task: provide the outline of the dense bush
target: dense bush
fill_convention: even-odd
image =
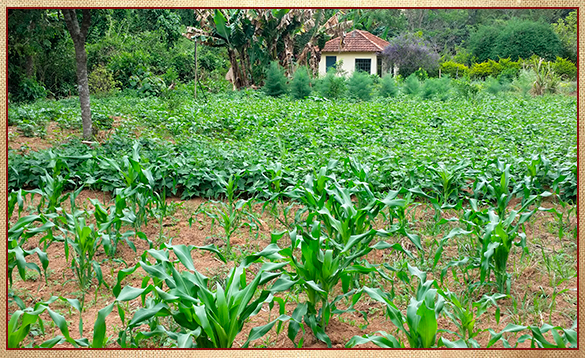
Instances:
[[[474,98],[478,94],[481,89],[481,85],[476,82],[472,82],[467,78],[463,78],[459,79],[455,79],[451,81],[451,84],[455,90],[458,95],[464,98]]]
[[[469,42],[469,46],[478,62],[483,62],[488,59],[509,58],[514,61],[523,58],[528,58],[535,55],[551,60],[562,54],[562,44],[550,25],[538,22],[512,20],[507,23],[505,27],[501,28],[495,27],[480,27],[477,32],[471,35]]]
[[[421,38],[415,35],[409,34],[404,34],[392,39],[389,44],[382,52],[388,62],[398,66],[400,75],[406,77],[421,68],[429,72],[435,72],[438,68],[439,55],[432,50],[431,46]]]
[[[577,11],[572,11],[564,20],[559,18],[558,22],[552,25],[555,32],[563,45],[563,56],[575,63],[577,60]]]
[[[474,56],[476,61],[480,63],[484,62],[493,57],[492,56],[492,51],[495,44],[498,38],[500,31],[498,28],[491,26],[483,26],[483,25],[478,28],[478,30],[470,35],[469,42],[469,48]]]
[[[564,59],[559,57],[557,57],[555,62],[552,64],[554,72],[562,78],[568,80],[575,80],[577,75],[577,69],[576,65],[569,60]]]
[[[342,97],[346,91],[346,82],[344,76],[337,76],[337,72],[333,67],[327,72],[326,76],[316,81],[316,86],[320,95],[327,98],[333,99]]]
[[[394,79],[391,74],[388,73],[383,76],[380,81],[380,85],[378,91],[380,96],[385,97],[392,97],[396,96],[398,92],[398,88]]]
[[[425,80],[420,90],[420,94],[423,99],[429,99],[433,98],[438,99],[442,101],[446,101],[450,97],[451,93],[451,79],[447,76],[440,78],[432,78]]]
[[[101,65],[95,68],[88,76],[88,82],[90,94],[108,94],[112,92],[117,86],[117,82],[113,79],[113,74],[103,66]]]
[[[44,86],[39,83],[36,79],[27,77],[20,81],[18,88],[15,95],[11,98],[16,102],[32,102],[42,98],[46,97],[48,92]]]
[[[362,71],[354,71],[351,77],[348,79],[347,84],[349,95],[352,98],[358,99],[363,101],[367,101],[371,98],[372,90],[372,84],[373,80],[369,75]]]
[[[286,77],[283,71],[280,67],[278,63],[275,61],[271,63],[271,64],[266,74],[265,84],[263,88],[265,93],[270,96],[274,96],[274,97],[282,95],[288,93],[288,86]]]
[[[499,75],[502,70],[503,66],[497,62],[490,59],[484,62],[480,63],[476,63],[469,69],[469,74],[472,79],[484,79],[491,76],[495,78]]]
[[[417,76],[413,73],[405,79],[405,80],[402,87],[403,94],[404,93],[408,95],[414,95],[418,94],[419,90],[420,90],[421,84]]]
[[[468,73],[469,68],[463,64],[452,61],[445,61],[447,62],[443,62],[440,66],[442,75],[448,75],[452,78],[456,78],[463,77]]]
[[[129,79],[129,87],[138,91],[139,94],[146,96],[158,96],[162,94],[166,87],[164,80],[160,77],[155,75],[149,71],[139,71],[138,75],[131,76]]]
[[[300,67],[295,71],[293,79],[291,82],[291,89],[290,87],[291,94],[294,99],[303,99],[307,97],[311,94],[310,79],[308,71],[306,67]]]

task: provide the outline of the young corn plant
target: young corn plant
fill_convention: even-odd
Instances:
[[[7,330],[8,338],[8,348],[51,348],[58,344],[69,343],[75,347],[102,348],[106,347],[108,340],[105,336],[106,330],[105,318],[110,314],[114,306],[114,302],[98,311],[97,317],[94,326],[93,336],[91,342],[87,338],[73,339],[70,335],[68,325],[65,317],[50,309],[49,305],[59,300],[65,303],[81,313],[82,309],[78,300],[61,297],[52,296],[49,300],[36,303],[34,307],[30,307],[26,308],[19,305],[19,310],[13,313],[8,324]],[[33,340],[25,346],[23,346],[25,340],[34,325],[38,325],[43,336],[45,333],[45,324],[40,315],[47,311],[52,321],[59,329],[62,334],[54,337],[38,344]],[[80,315],[80,335],[82,335],[83,329]]]
[[[142,339],[156,335],[164,335],[170,337],[179,348],[231,348],[247,320],[258,313],[264,304],[273,301],[272,293],[279,290],[275,287],[260,291],[260,287],[279,277],[282,273],[273,271],[283,265],[269,264],[262,266],[250,283],[246,278],[247,270],[244,264],[231,270],[224,285],[217,284],[214,290],[209,288],[209,280],[195,269],[191,256],[191,251],[196,248],[215,252],[221,259],[226,261],[215,246],[200,247],[180,245],[163,244],[163,249],[157,250],[151,249],[144,253],[141,262],[130,271],[134,271],[139,265],[148,275],[140,289],[128,286],[121,288],[120,278],[130,273],[120,276],[114,291],[118,305],[118,310],[126,329],[119,333],[118,343],[123,347],[138,347]],[[137,310],[127,323],[125,318],[126,312],[120,303],[132,300],[140,296],[144,307]],[[253,340],[260,338],[268,332],[270,328],[263,330],[253,329],[244,345],[245,348]],[[179,333],[170,327],[165,327],[159,320],[163,317],[170,317],[179,328]],[[151,331],[133,334],[136,328],[148,323]],[[151,265],[147,259],[147,253],[157,262]],[[169,255],[171,250],[179,260],[171,260]],[[167,286],[169,290],[163,290],[163,283]],[[278,319],[286,320],[286,316]]]
[[[136,218],[133,212],[128,209],[126,203],[126,199],[122,192],[115,196],[115,205],[105,209],[97,199],[89,199],[95,208],[93,213],[96,221],[97,226],[101,233],[102,241],[104,249],[110,258],[114,258],[117,251],[118,244],[122,239],[136,253],[136,248],[130,237],[141,234],[142,238],[147,239],[141,232],[136,233],[133,231],[126,231],[122,233],[122,225],[127,224],[132,225]]]
[[[17,268],[20,276],[24,281],[26,278],[26,270],[31,269],[37,271],[41,276],[41,270],[35,263],[26,261],[26,257],[36,254],[41,264],[46,277],[46,272],[49,263],[47,253],[38,247],[30,250],[22,249],[28,238],[41,234],[45,236],[40,238],[40,243],[53,241],[53,229],[56,225],[48,219],[48,215],[29,215],[20,218],[17,222],[8,228],[7,246],[8,258],[7,256],[8,276],[11,287],[12,285],[12,274],[15,268]],[[37,222],[43,224],[39,226],[33,225]]]
[[[439,294],[445,298],[447,305],[444,311],[446,315],[455,325],[458,329],[457,336],[469,347],[480,348],[479,344],[474,338],[481,332],[475,328],[476,321],[486,312],[488,307],[492,305],[497,306],[496,315],[496,324],[499,324],[500,313],[500,309],[497,305],[497,300],[506,297],[506,295],[497,293],[490,296],[485,295],[478,301],[473,301],[472,297],[473,291],[473,287],[459,296],[453,292],[439,290]]]
[[[237,188],[237,184],[240,178],[240,174],[234,174],[226,181],[217,175],[217,179],[224,185],[226,197],[226,202],[220,201],[211,201],[202,205],[197,214],[202,213],[212,219],[212,229],[216,222],[223,230],[223,238],[225,245],[225,255],[232,255],[231,238],[236,231],[243,226],[248,226],[251,230],[258,230],[261,225],[260,221],[251,209],[251,203],[249,200],[239,199],[236,192]],[[193,219],[190,219],[188,224],[192,224]]]
[[[533,215],[534,211],[526,211],[528,207],[537,197],[535,196],[517,211],[513,210],[503,219],[501,218],[493,211],[488,212],[489,222],[483,230],[480,273],[480,282],[488,282],[492,268],[496,278],[496,285],[500,293],[510,293],[510,276],[507,272],[507,266],[509,255],[513,244],[524,250],[526,246],[526,237],[525,233],[520,231],[524,228],[523,224]],[[515,241],[517,237],[520,241]]]
[[[465,183],[465,169],[470,165],[470,161],[464,161],[454,166],[446,166],[443,162],[439,162],[436,167],[428,167],[426,168],[430,176],[430,182],[431,192],[435,194],[436,199],[442,208],[450,207],[454,207],[455,203],[459,201],[460,192]]]
[[[355,275],[359,275],[375,273],[389,280],[384,272],[378,269],[378,265],[371,265],[366,262],[362,266],[358,260],[373,250],[390,248],[408,254],[399,244],[390,245],[383,241],[372,244],[373,239],[379,234],[373,229],[365,233],[351,236],[345,244],[339,243],[323,235],[320,222],[314,221],[310,216],[305,225],[306,229],[300,225],[294,230],[289,232],[291,246],[281,249],[276,243],[285,233],[273,234],[272,239],[273,243],[260,252],[246,258],[243,264],[248,264],[262,258],[279,261],[285,261],[287,265],[282,268],[284,275],[276,284],[289,287],[296,286],[307,294],[307,301],[299,304],[293,313],[288,331],[288,336],[294,343],[303,321],[309,326],[316,338],[324,342],[331,348],[331,341],[326,332],[331,317],[336,314],[340,314],[350,311],[354,311],[353,306],[361,295],[360,291],[352,288]],[[351,299],[350,306],[344,310],[335,307],[339,301],[346,297]],[[339,283],[342,288],[342,293],[338,295],[333,295],[334,289]],[[298,344],[302,345],[303,337]]]
[[[96,293],[101,285],[108,286],[104,279],[100,265],[95,258],[98,249],[102,244],[102,233],[94,228],[92,224],[87,226],[84,215],[91,215],[91,213],[83,212],[75,208],[74,203],[74,199],[72,196],[72,213],[63,213],[66,223],[64,228],[60,228],[64,233],[64,250],[66,259],[68,262],[71,255],[71,267],[75,274],[78,280],[79,286],[84,293],[88,288],[93,278],[97,278],[98,282],[96,289]]]
[[[499,341],[502,341],[503,347],[506,348],[515,348],[521,343],[530,340],[531,344],[531,348],[576,348],[577,344],[576,321],[570,329],[563,328],[559,326],[553,326],[545,323],[542,327],[534,326],[525,326],[512,324],[508,324],[503,330],[497,333],[489,327],[488,331],[492,337],[485,348],[489,348]],[[506,333],[516,333],[525,331],[529,330],[530,334],[524,334],[517,338],[515,345],[512,346],[504,335]],[[553,336],[554,343],[552,343],[546,339],[545,334],[549,333]]]
[[[372,299],[385,305],[387,309],[387,315],[390,320],[397,328],[401,332],[407,337],[408,343],[410,348],[430,348],[438,345],[437,339],[438,327],[437,320],[443,309],[444,305],[444,300],[442,296],[438,294],[438,290],[433,288],[435,280],[426,280],[426,273],[422,272],[415,267],[408,265],[408,269],[411,274],[419,278],[419,284],[417,288],[416,297],[412,297],[406,311],[406,318],[392,301],[391,297],[386,293],[379,289],[363,288],[363,292],[369,295]],[[346,348],[351,348],[364,343],[371,342],[382,348],[404,348],[406,344],[398,338],[381,330],[378,335],[353,336],[346,345]]]

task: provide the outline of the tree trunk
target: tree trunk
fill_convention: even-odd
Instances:
[[[78,83],[78,91],[81,108],[83,131],[83,139],[90,140],[93,135],[90,102],[88,83],[87,62],[87,54],[85,48],[85,42],[91,19],[90,10],[86,9],[82,10],[83,17],[81,27],[79,25],[77,18],[76,10],[63,9],[62,12],[69,32],[73,41],[76,54],[76,63],[77,67],[76,71]]]

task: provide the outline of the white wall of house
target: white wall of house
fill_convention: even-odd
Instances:
[[[323,77],[326,73],[326,60],[327,56],[336,56],[336,62],[343,61],[342,69],[346,71],[347,75],[351,75],[355,69],[355,59],[371,59],[371,63],[370,74],[377,74],[378,60],[376,53],[372,52],[336,52],[332,53],[328,52],[322,52],[320,61],[319,66],[319,75]]]

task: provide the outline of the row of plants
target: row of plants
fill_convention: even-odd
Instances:
[[[499,323],[500,313],[497,301],[508,296],[513,282],[508,270],[508,259],[514,245],[526,251],[525,224],[536,211],[542,198],[552,194],[539,189],[534,193],[534,181],[526,180],[520,188],[510,188],[510,164],[496,162],[498,174],[475,182],[474,193],[485,192],[492,196],[470,199],[462,217],[453,219],[461,224],[429,247],[421,243],[420,236],[412,232],[407,213],[413,197],[429,200],[435,211],[435,224],[445,223],[440,214],[445,209],[462,205],[462,201],[450,205],[451,191],[448,180],[440,195],[432,196],[417,187],[378,193],[373,191],[371,170],[351,158],[346,161],[355,178],[339,179],[333,172],[335,161],[307,176],[303,182],[289,188],[280,188],[276,169],[266,206],[289,199],[301,206],[295,213],[283,211],[285,231],[273,232],[270,245],[237,261],[225,281],[212,286],[209,279],[196,270],[190,253],[194,250],[209,250],[223,261],[232,257],[230,250],[230,229],[241,222],[235,219],[247,200],[237,200],[238,175],[223,182],[227,203],[215,211],[229,214],[225,220],[219,220],[228,243],[221,250],[212,245],[201,247],[158,243],[157,247],[139,231],[149,219],[165,216],[164,188],[157,191],[151,170],[142,165],[138,147],[134,146],[132,158],[125,157],[126,166],[117,169],[125,183],[116,190],[112,206],[107,208],[92,199],[96,211],[78,210],[75,199],[79,192],[63,192],[69,178],[64,160],[55,158],[52,174],[43,176],[43,187],[37,190],[12,192],[9,197],[9,218],[15,213],[19,218],[9,229],[9,278],[16,267],[23,278],[27,269],[41,270],[33,263],[25,261],[27,256],[37,254],[45,272],[49,264],[45,250],[52,242],[63,241],[66,255],[84,293],[92,285],[98,290],[103,284],[116,299],[98,312],[92,339],[72,339],[65,318],[48,307],[58,300],[82,313],[85,299],[52,298],[28,308],[16,295],[11,298],[20,308],[11,315],[8,328],[9,348],[21,347],[33,324],[44,325],[41,315],[46,312],[62,334],[41,343],[34,341],[28,345],[35,347],[51,347],[66,342],[76,347],[105,347],[109,340],[105,336],[105,318],[116,308],[123,325],[115,342],[121,347],[140,347],[143,340],[161,336],[177,347],[230,348],[248,320],[267,304],[270,310],[277,304],[279,315],[264,325],[251,328],[243,347],[264,336],[275,326],[277,334],[288,325],[287,337],[299,348],[306,339],[305,324],[316,338],[331,346],[327,328],[332,318],[348,312],[356,312],[356,304],[366,296],[382,305],[386,316],[395,327],[393,331],[353,337],[345,345],[351,347],[369,342],[385,348],[481,347],[474,338],[481,332],[473,323],[492,306],[496,306],[495,317]],[[508,324],[500,333],[488,328],[491,337],[488,348],[501,341],[504,347],[510,347],[511,332],[516,334],[515,346],[528,340],[534,348],[576,348],[576,329],[553,326],[551,322],[540,327]],[[137,264],[119,271],[113,288],[106,284],[95,254],[102,249],[111,261],[115,258],[116,242],[123,240],[136,251],[130,237],[145,239],[150,245]],[[443,247],[456,236],[468,236],[472,248],[464,258],[443,265],[440,278],[428,280],[427,276],[442,260]],[[449,270],[464,276],[466,289],[461,293],[450,292],[442,280]],[[395,263],[371,264],[366,256],[374,250],[390,250]],[[410,297],[406,313],[396,304],[394,286],[402,283]],[[139,268],[146,273],[140,288],[122,285],[124,279]],[[41,197],[34,214],[20,217],[27,195]],[[439,330],[437,320],[442,314],[458,327],[458,332]],[[39,235],[43,249],[22,250],[28,239]],[[139,299],[139,308],[132,312],[126,302]],[[495,289],[497,293],[480,295],[481,288]],[[410,250],[400,243],[403,237],[415,248]],[[522,201],[512,208],[508,205],[515,196]],[[375,222],[382,215],[384,228],[376,228]],[[90,216],[95,216],[96,226],[85,224]],[[446,333],[459,337],[454,342],[448,339]],[[297,303],[291,314],[285,306]],[[62,207],[68,198],[71,204],[69,210]],[[552,334],[553,343],[546,338],[547,331]],[[210,215],[210,210],[202,209],[201,214]],[[79,330],[82,337],[83,323],[80,319]]]
[[[503,76],[512,79],[518,76],[521,69],[531,67],[536,60],[537,63],[540,59],[535,55],[527,59],[520,59],[513,61],[509,58],[501,58],[497,61],[489,59],[480,63],[475,63],[469,67],[464,64],[451,60],[441,63],[440,67],[442,74],[447,74],[453,78],[464,77],[468,77],[472,79],[484,79],[488,77],[498,78],[499,76]],[[575,81],[577,74],[577,68],[575,64],[569,60],[557,57],[555,61],[544,61],[543,65],[551,68],[562,80]]]
[[[473,98],[481,92],[496,94],[503,91],[514,92],[524,95],[530,94],[539,95],[562,92],[561,80],[576,80],[577,67],[569,61],[559,58],[554,62],[546,61],[533,55],[530,59],[513,62],[508,59],[501,59],[497,62],[492,60],[475,64],[470,68],[452,61],[441,63],[442,78],[430,78],[424,69],[420,69],[404,79],[400,76],[394,77],[390,74],[386,74],[382,78],[359,71],[355,71],[347,78],[332,66],[325,77],[313,79],[308,75],[307,69],[302,67],[296,70],[290,82],[275,61],[267,72],[266,83],[263,89],[268,96],[290,95],[294,99],[302,99],[312,96],[334,99],[346,97],[354,100],[367,101],[375,97],[393,97],[401,93],[408,95],[419,95],[424,99],[438,99],[444,101],[452,97]],[[577,91],[575,85],[565,92]]]
[[[131,156],[134,143],[128,137],[139,131],[143,137],[139,142],[143,160],[150,166],[155,179],[166,178],[167,192],[187,198],[198,196],[215,197],[221,189],[214,172],[226,179],[238,170],[247,170],[240,180],[260,190],[270,185],[271,170],[280,165],[283,187],[297,184],[309,172],[327,163],[327,158],[353,156],[366,166],[374,169],[373,182],[377,191],[415,186],[427,188],[434,179],[428,167],[437,167],[439,162],[454,169],[464,156],[470,160],[458,182],[459,194],[463,196],[469,180],[475,180],[478,172],[485,172],[497,157],[511,164],[510,172],[515,181],[523,181],[535,153],[544,156],[536,180],[543,186],[560,188],[565,200],[576,195],[576,117],[575,98],[561,96],[520,100],[488,98],[471,101],[449,101],[450,106],[437,107],[436,102],[404,98],[350,104],[353,112],[347,113],[348,102],[289,101],[285,99],[257,98],[241,94],[228,103],[219,99],[210,103],[187,102],[174,107],[162,99],[142,99],[131,97],[114,97],[101,99],[95,104],[101,113],[130,117],[101,145],[91,148],[75,140],[49,151],[21,153],[17,150],[9,150],[9,189],[38,187],[43,170],[48,170],[54,156],[62,157],[78,184],[93,180],[91,187],[111,192],[123,183],[115,170],[101,158],[110,158],[120,165],[122,156]],[[37,106],[12,107],[9,114],[24,111],[41,123],[43,116]],[[52,107],[66,113],[74,106],[63,101],[47,102],[46,112],[53,112]],[[335,169],[339,175],[345,175],[344,168]],[[167,142],[169,137],[174,139],[175,144]]]

